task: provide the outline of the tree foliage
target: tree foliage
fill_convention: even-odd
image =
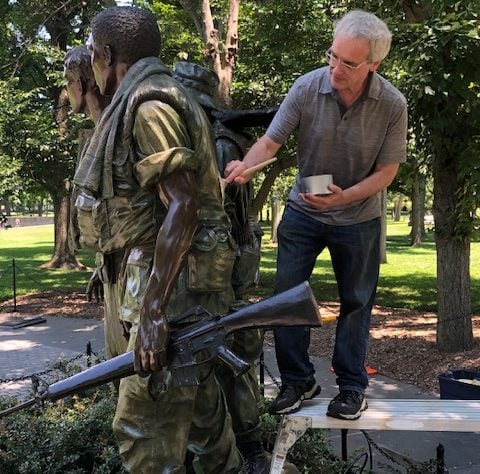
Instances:
[[[78,2],[56,0],[52,1],[18,0],[7,4],[2,19],[7,42],[0,51],[4,64],[0,72],[0,134],[3,139],[0,146],[2,161],[12,163],[22,181],[28,184],[33,183],[51,195],[55,211],[55,248],[52,260],[47,266],[57,267],[78,266],[75,256],[68,240],[69,186],[76,158],[76,142],[72,127],[77,120],[69,120],[69,107],[67,95],[63,85],[62,75],[64,54],[67,46],[85,41],[86,31],[90,18],[102,3],[93,0]]]
[[[425,144],[431,152],[444,157],[443,166],[455,170],[458,180],[455,192],[457,203],[450,221],[443,224],[450,228],[438,227],[437,232],[447,232],[456,237],[470,236],[473,230],[475,211],[480,204],[478,189],[480,182],[478,172],[479,163],[480,127],[480,66],[478,59],[480,52],[480,25],[478,17],[478,2],[458,2],[448,8],[447,2],[438,2],[443,3],[428,21],[406,25],[401,32],[401,51],[407,72],[400,80],[409,97],[413,128],[420,144]]]
[[[409,99],[413,129],[418,142],[432,157],[432,170],[434,181],[434,203],[435,231],[437,254],[437,277],[438,311],[437,343],[439,348],[446,351],[465,350],[473,346],[470,293],[470,241],[475,224],[478,205],[478,181],[480,122],[480,67],[477,59],[480,52],[480,24],[478,16],[478,1],[440,2],[423,2],[423,9],[416,15],[409,14],[409,22],[399,25],[399,53],[405,72],[400,79]]]
[[[44,83],[28,90],[23,90],[19,86],[20,79],[14,78],[0,82],[0,127],[2,155],[15,163],[19,174],[24,179],[34,181],[52,193],[56,192],[60,184],[72,174],[73,166],[72,156],[75,156],[75,142],[70,135],[60,133],[58,125],[55,120],[54,105],[49,95],[51,86],[45,83],[49,80],[57,83],[61,80],[60,71],[60,66],[63,62],[63,54],[59,51],[44,45],[34,44],[29,54],[42,56],[43,60],[36,59],[37,70],[43,75]]]

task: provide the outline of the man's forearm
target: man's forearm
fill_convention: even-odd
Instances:
[[[253,176],[255,172],[240,176],[246,169],[262,163],[274,157],[281,145],[275,142],[266,135],[263,135],[251,148],[242,161],[231,161],[226,167],[224,175],[226,183],[230,183],[234,181],[240,184],[243,184],[249,181]]]
[[[272,140],[266,135],[263,135],[251,148],[245,156],[243,162],[247,168],[254,166],[274,157],[281,145],[276,143]]]
[[[345,204],[350,204],[350,203],[363,200],[381,191],[390,185],[394,178],[398,170],[399,166],[398,164],[393,164],[387,165],[378,166],[372,174],[357,184],[343,191],[344,197],[346,201]]]

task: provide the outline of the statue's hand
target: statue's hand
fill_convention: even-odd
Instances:
[[[103,299],[103,284],[100,279],[98,269],[95,269],[91,276],[86,288],[87,300],[90,302],[93,296],[97,303]]]
[[[147,376],[149,373],[160,370],[167,362],[167,349],[169,337],[169,326],[165,316],[159,308],[154,308],[155,304],[151,305],[148,315],[146,309],[146,301],[144,301],[144,306],[141,312],[141,318],[135,345],[134,369],[140,376]]]

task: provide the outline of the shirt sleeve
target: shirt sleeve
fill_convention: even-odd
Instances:
[[[195,171],[199,164],[194,151],[191,147],[189,135],[184,122],[179,115],[171,106],[159,101],[148,101],[141,104],[137,110],[133,130],[134,142],[139,159],[134,168],[136,176],[142,186],[153,185],[175,172],[182,171]]]
[[[301,113],[305,99],[305,88],[302,82],[303,78],[299,78],[292,86],[279,108],[266,132],[267,136],[277,143],[282,144],[287,140],[290,135],[298,126],[300,122]]]
[[[394,105],[385,137],[377,159],[378,164],[386,164],[402,163],[406,161],[407,133],[407,126],[408,116],[406,100],[402,97],[397,99]]]

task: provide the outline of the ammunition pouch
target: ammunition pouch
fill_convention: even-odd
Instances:
[[[250,238],[248,242],[238,248],[232,276],[232,285],[236,299],[241,299],[246,291],[254,287],[258,284],[260,277],[260,265],[261,253],[260,244],[263,233],[258,223],[250,222]]]
[[[118,275],[119,275],[123,258],[123,251],[118,251],[107,254],[104,254],[100,252],[96,252],[95,259],[96,266],[99,272],[99,276],[102,283],[107,284],[105,283],[113,284],[117,282]]]
[[[195,238],[192,247],[188,256],[188,289],[193,292],[220,292],[228,290],[231,284],[231,278],[235,257],[236,246],[228,230],[220,227],[209,227],[205,226],[200,229]]]

